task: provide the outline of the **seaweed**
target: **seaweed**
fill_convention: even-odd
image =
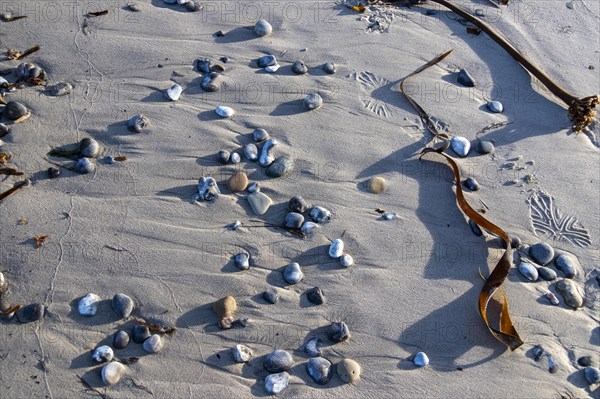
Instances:
[[[0,168],[0,175],[4,175],[21,176],[25,174],[22,172],[20,172],[13,168]]]
[[[156,324],[150,323],[140,318],[135,318],[136,322],[141,325],[146,326],[149,330],[151,332],[157,334],[163,335],[165,334],[170,336],[174,334],[176,332],[176,328],[174,327],[169,327]]]
[[[11,157],[12,156],[8,153],[4,152],[0,152],[0,164],[7,164]]]
[[[82,384],[86,387],[85,391],[92,391],[98,394],[101,398],[105,399],[109,399],[109,396],[103,393],[99,390],[90,385],[87,381],[85,381],[83,377],[82,377],[78,374],[76,374]]]
[[[26,16],[19,16],[5,15],[1,17],[1,18],[3,22],[11,22],[26,18],[28,17]]]
[[[2,193],[0,193],[0,201],[4,200],[6,198],[25,186],[29,185],[29,181],[28,180],[25,180],[18,182],[10,189]]]
[[[41,46],[37,45],[23,52],[19,50],[11,49],[7,50],[7,58],[10,60],[20,60],[40,50]]]
[[[94,17],[106,15],[110,12],[109,11],[108,9],[106,10],[95,12],[90,12],[85,15],[88,17]]]
[[[5,311],[4,311],[0,309],[0,316],[8,316],[18,311],[21,307],[21,305],[17,304],[18,305],[13,305],[12,307]]]
[[[34,237],[36,244],[36,249],[38,249],[44,245],[48,238],[50,238],[50,236],[48,235],[37,235]]]

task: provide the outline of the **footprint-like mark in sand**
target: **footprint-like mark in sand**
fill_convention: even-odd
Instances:
[[[530,216],[534,230],[536,235],[546,235],[551,238],[561,241],[568,241],[575,245],[582,247],[586,247],[591,246],[591,239],[587,230],[575,217],[569,215],[561,216],[560,212],[555,204],[555,200],[553,196],[541,190],[537,190],[529,197],[528,201],[530,205]]]
[[[391,91],[391,82],[385,78],[379,77],[372,73],[367,71],[363,71],[356,74],[356,80],[360,82],[364,90],[369,92],[370,98],[360,98],[361,101],[364,107],[379,116],[389,117],[391,110],[387,100]]]

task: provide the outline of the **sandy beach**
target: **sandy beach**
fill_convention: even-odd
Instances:
[[[289,385],[277,396],[305,398],[600,398],[599,383],[590,383],[579,360],[589,355],[590,367],[600,367],[600,167],[597,123],[574,134],[565,105],[486,34],[468,33],[463,20],[437,3],[410,7],[371,5],[362,13],[332,1],[201,1],[196,12],[158,0],[136,0],[139,11],[131,11],[126,1],[0,1],[0,12],[28,18],[0,22],[0,71],[12,89],[3,89],[3,99],[23,104],[32,115],[16,124],[4,111],[0,121],[11,130],[1,140],[0,152],[11,155],[4,167],[23,172],[24,176],[0,175],[0,193],[27,178],[32,182],[0,202],[0,269],[9,284],[1,305],[43,304],[45,313],[42,319],[25,323],[22,316],[0,321],[0,398],[138,398],[239,398],[271,396],[265,387],[265,357],[274,350],[286,350],[293,356]],[[600,2],[588,0],[512,1],[498,7],[485,0],[454,0],[458,5],[484,20],[564,88],[580,98],[600,93]],[[524,344],[513,352],[492,336],[479,314],[478,300],[484,281],[504,253],[502,240],[492,234],[475,235],[457,204],[455,177],[440,156],[418,156],[434,138],[398,87],[403,79],[436,56],[453,48],[449,57],[410,79],[405,91],[423,107],[445,134],[465,137],[472,145],[466,158],[446,149],[460,167],[462,179],[473,177],[481,187],[476,191],[463,188],[466,200],[487,219],[521,241],[504,285],[511,318]],[[129,332],[139,319],[177,330],[162,336],[163,350],[152,355],[135,342],[114,351],[115,360],[134,359],[118,383],[107,387],[91,354],[100,345],[113,346],[113,335],[120,330]],[[330,211],[333,217],[304,238],[281,228],[294,195]],[[258,161],[249,161],[241,149],[254,141],[252,132],[261,127],[277,142],[270,154],[293,159],[293,171],[274,179]],[[88,136],[101,145],[91,173],[81,174],[73,170],[76,159],[47,155],[53,149],[78,143]],[[331,380],[321,386],[307,373],[306,341],[322,337],[322,357],[332,363]],[[546,242],[554,251],[547,266],[557,278],[529,281],[518,269],[523,261],[540,268],[529,247]],[[262,216],[250,206],[248,190],[232,191],[227,181],[240,170],[273,202]],[[221,329],[212,303],[229,295],[237,301],[233,329]],[[203,90],[197,59],[216,65],[220,88],[214,92]],[[48,78],[42,85],[17,80],[20,63],[39,65]],[[354,359],[361,367],[360,380],[346,384],[335,368],[343,359]],[[213,201],[197,200],[199,177],[214,177],[221,194]],[[331,242],[340,238],[355,263],[346,268],[328,254]],[[584,301],[576,310],[567,304],[557,285],[567,279]],[[132,315],[120,317],[110,301],[122,292],[136,303]],[[90,292],[102,298],[93,317],[81,316],[78,301]],[[345,322],[351,338],[337,344],[327,338],[333,322]],[[305,275],[298,284],[287,283],[283,270],[296,261]],[[239,364],[231,353],[236,343],[249,347],[253,357]],[[257,66],[258,57],[274,55],[280,68],[271,73]],[[6,59],[5,49],[25,50],[37,45],[41,48],[20,60]],[[128,129],[128,120],[142,113],[149,123],[139,134]],[[222,149],[241,155],[241,163],[220,163],[217,155]],[[372,177],[384,177],[387,190],[375,195],[367,186]],[[326,302],[317,306],[306,297],[308,289],[321,287]],[[313,111],[302,103],[309,93],[319,93],[324,103]],[[561,254],[572,260],[575,270],[570,279],[556,261]],[[73,85],[70,94],[55,97],[50,89],[60,81]],[[272,25],[272,33],[260,38],[253,27],[262,18]],[[468,88],[456,81],[460,69],[467,69],[476,84]],[[233,257],[241,252],[250,255],[248,271],[236,267]],[[427,353],[429,365],[418,368],[412,361],[417,352]],[[280,299],[274,305],[264,300],[263,291],[275,288]],[[175,102],[164,93],[176,83],[184,90]],[[479,140],[493,143],[494,153],[482,154],[476,149]],[[236,113],[226,119],[214,113],[217,106],[231,107]],[[486,105],[493,100],[501,101],[504,111],[494,114]],[[305,75],[293,72],[299,59],[309,68]],[[324,63],[335,63],[335,74],[324,72]],[[554,307],[545,296],[550,291],[560,302]],[[49,167],[57,168],[61,175],[49,178]],[[535,347],[541,345],[545,351],[536,360]],[[87,15],[107,9],[108,15]],[[499,127],[478,133],[494,123]]]

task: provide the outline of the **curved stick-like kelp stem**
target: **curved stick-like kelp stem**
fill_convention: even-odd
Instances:
[[[444,157],[453,170],[456,181],[456,199],[461,211],[480,227],[500,237],[504,240],[506,246],[506,250],[485,282],[479,297],[479,308],[480,314],[487,327],[494,337],[506,345],[512,350],[514,350],[521,346],[523,342],[516,330],[509,315],[508,302],[507,298],[501,287],[507,276],[512,266],[512,251],[510,238],[506,232],[486,219],[468,204],[463,194],[460,182],[460,172],[456,163],[452,158],[442,152],[442,149],[425,148],[421,154],[421,158],[425,155],[431,153]],[[498,290],[502,296],[501,310],[499,316],[499,328],[492,327],[488,319],[488,306],[491,301],[497,301],[494,296]]]

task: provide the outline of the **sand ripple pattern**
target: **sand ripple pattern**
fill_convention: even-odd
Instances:
[[[366,99],[360,98],[365,108],[379,116],[389,117],[390,113],[390,107],[385,101],[377,97],[377,91],[384,91],[384,87],[390,84],[390,81],[383,77],[379,77],[372,73],[367,71],[361,71],[356,76],[356,80],[360,82],[364,90],[369,91],[370,97]]]

